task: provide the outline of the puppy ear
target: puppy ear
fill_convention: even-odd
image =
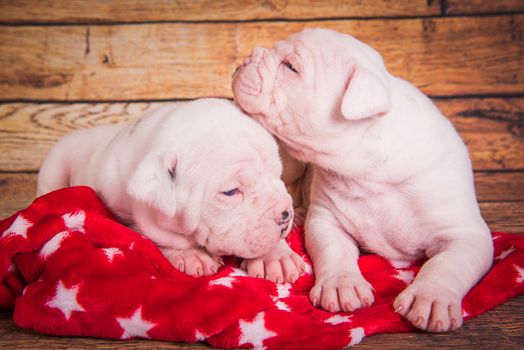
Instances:
[[[365,68],[359,66],[355,66],[355,70],[350,80],[342,101],[341,108],[341,112],[344,117],[349,120],[359,120],[385,113],[389,111],[390,107],[390,96],[388,83],[383,79],[374,73]]]
[[[147,204],[159,210],[166,216],[174,216],[176,212],[176,194],[174,181],[176,164],[176,156],[169,157],[161,154],[155,154],[155,152],[150,152],[140,163],[131,176],[127,186],[127,193],[139,201]]]

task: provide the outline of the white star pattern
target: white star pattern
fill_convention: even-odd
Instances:
[[[223,286],[228,288],[232,288],[233,286],[233,282],[237,281],[235,277],[243,277],[247,276],[246,272],[240,269],[236,268],[227,276],[225,277],[218,278],[209,282],[208,287],[210,288],[216,286]]]
[[[290,312],[291,311],[288,305],[281,300],[282,299],[287,298],[290,294],[290,290],[291,286],[288,282],[284,284],[278,284],[277,287],[277,296],[273,298],[273,302],[274,301],[277,308],[277,309]]]
[[[515,250],[514,246],[513,246],[508,249],[500,253],[501,254],[494,259],[496,260],[500,260],[504,259]]]
[[[278,298],[281,299],[289,297],[290,293],[291,284],[287,283],[283,284],[278,284],[277,287]]]
[[[264,322],[265,312],[259,312],[253,321],[249,322],[240,320],[239,323],[240,329],[241,335],[240,333],[239,345],[247,344],[251,343],[254,349],[264,349],[263,344],[265,340],[277,335],[276,333],[268,330],[265,326],[265,320]]]
[[[305,262],[304,263],[304,272],[309,275],[313,275],[313,270],[312,265]]]
[[[121,339],[127,339],[135,337],[148,338],[148,331],[152,328],[157,324],[144,320],[142,314],[142,305],[135,310],[132,316],[127,318],[123,318],[117,317],[116,319],[120,326],[123,330],[123,335],[122,333]]]
[[[285,302],[278,300],[276,300],[275,305],[279,310],[284,311],[291,312],[290,308],[289,307]]]
[[[351,341],[349,345],[347,346],[352,346],[360,343],[365,336],[365,333],[363,328],[361,327],[357,327],[359,328],[355,328],[351,329]]]
[[[236,277],[234,276],[241,277],[245,277],[247,276],[247,272],[243,270],[238,268],[234,268],[232,273],[228,276]]]
[[[102,249],[108,260],[108,261],[112,263],[116,255],[120,256],[124,254],[123,253],[119,248],[114,247],[112,248],[104,248]]]
[[[412,264],[413,263],[409,261],[397,260],[389,260],[390,263],[394,268],[399,269],[410,267]]]
[[[27,239],[27,231],[32,225],[33,224],[26,219],[20,214],[19,214],[11,225],[7,230],[2,233],[2,237],[7,237],[13,235],[18,235],[22,237]]]
[[[205,341],[207,337],[201,332],[197,330],[195,332],[195,340],[196,342],[200,342]]]
[[[351,316],[333,315],[335,316],[330,317],[329,319],[325,320],[325,322],[333,325],[338,325],[338,324],[350,322],[350,320]]]
[[[79,304],[77,300],[79,291],[79,285],[72,286],[71,288],[66,288],[61,280],[57,285],[56,292],[55,296],[45,304],[51,308],[58,308],[64,315],[67,321],[69,320],[73,311],[85,311],[83,307]]]
[[[402,270],[398,271],[396,276],[395,277],[403,281],[407,284],[409,284],[414,280],[415,276],[415,275],[414,271],[406,270]]]
[[[62,215],[63,220],[65,224],[69,231],[76,231],[80,232],[85,233],[84,228],[85,216],[85,212],[81,210],[74,213],[69,213]]]
[[[40,251],[39,256],[45,259],[46,259],[60,248],[62,242],[69,234],[69,232],[65,231],[58,233],[52,238],[47,242],[44,245]]]
[[[518,283],[522,283],[524,280],[524,268],[522,268],[519,266],[515,265],[515,267],[517,271],[518,275],[516,281]]]
[[[221,286],[228,287],[226,288],[231,288],[233,287],[232,283],[236,280],[235,279],[234,277],[228,277],[230,276],[226,277],[223,277],[213,280],[209,282],[208,287]]]

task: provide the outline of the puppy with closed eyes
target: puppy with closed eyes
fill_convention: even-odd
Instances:
[[[309,209],[306,219],[306,247],[313,261],[316,282],[309,296],[313,304],[329,311],[350,311],[372,304],[374,300],[373,289],[360,272],[357,262],[360,250],[378,253],[397,266],[423,258],[428,259],[414,280],[393,302],[394,309],[419,328],[435,332],[454,330],[462,324],[461,299],[491,267],[493,247],[490,231],[481,216],[474,189],[472,171],[467,149],[452,125],[426,96],[408,82],[389,74],[379,53],[351,36],[324,29],[308,29],[276,44],[273,49],[255,48],[236,73],[233,83],[235,99],[239,106],[285,143],[289,152],[298,159],[313,164],[314,170]]]
[[[293,210],[291,198],[280,178],[282,167],[276,142],[260,125],[245,115],[229,101],[217,99],[203,99],[179,104],[167,104],[149,112],[134,122],[108,125],[72,132],[61,139],[50,152],[39,171],[37,195],[67,186],[86,185],[95,189],[115,215],[123,222],[133,227],[156,244],[175,267],[192,276],[210,275],[216,273],[221,263],[221,256],[232,255],[244,258],[248,274],[279,282],[296,280],[303,266],[302,259],[290,249],[284,239],[291,229],[293,218]]]

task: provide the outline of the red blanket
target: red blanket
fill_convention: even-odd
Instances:
[[[415,276],[420,265],[395,269],[388,260],[374,255],[362,256],[358,262],[363,273],[376,290],[376,300],[373,306],[350,313],[333,314],[313,308],[307,296],[314,280],[310,269],[293,284],[278,285],[261,279],[248,277],[238,267],[238,260],[230,258],[216,276],[195,278],[176,271],[151,242],[116,221],[91,189],[83,186],[56,191],[37,199],[31,206],[0,222],[0,308],[14,310],[14,319],[17,325],[47,334],[87,336],[121,339],[136,337],[189,342],[204,341],[215,347],[228,348],[240,347],[302,349],[337,349],[360,342],[366,336],[386,332],[406,332],[416,330],[394,311],[391,304],[394,298]],[[471,318],[524,292],[524,236],[493,232],[495,248],[494,266],[478,285],[462,300],[465,319]],[[304,256],[302,228],[295,228],[288,239],[292,248]]]

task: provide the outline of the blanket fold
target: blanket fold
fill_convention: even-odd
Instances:
[[[422,262],[407,267],[397,268],[388,260],[375,255],[362,256],[358,262],[364,276],[375,288],[376,301],[372,306],[350,313],[329,313],[312,307],[308,295],[314,281],[310,262],[304,250],[303,227],[295,227],[288,238],[291,247],[305,258],[309,268],[294,284],[277,284],[261,279],[248,277],[239,267],[239,259],[228,258],[224,267],[214,276],[193,278],[173,268],[156,247],[141,235],[118,223],[92,189],[85,187],[73,187],[54,192],[38,198],[27,208],[0,222],[0,308],[13,311],[14,321],[18,326],[53,335],[86,336],[118,339],[145,338],[174,341],[195,342],[203,341],[215,347],[226,348],[338,349],[358,343],[366,336],[387,332],[410,332],[416,329],[392,310],[392,301],[415,277]],[[494,231],[495,258],[493,268],[463,299],[463,310],[466,321],[524,292],[524,236]]]

